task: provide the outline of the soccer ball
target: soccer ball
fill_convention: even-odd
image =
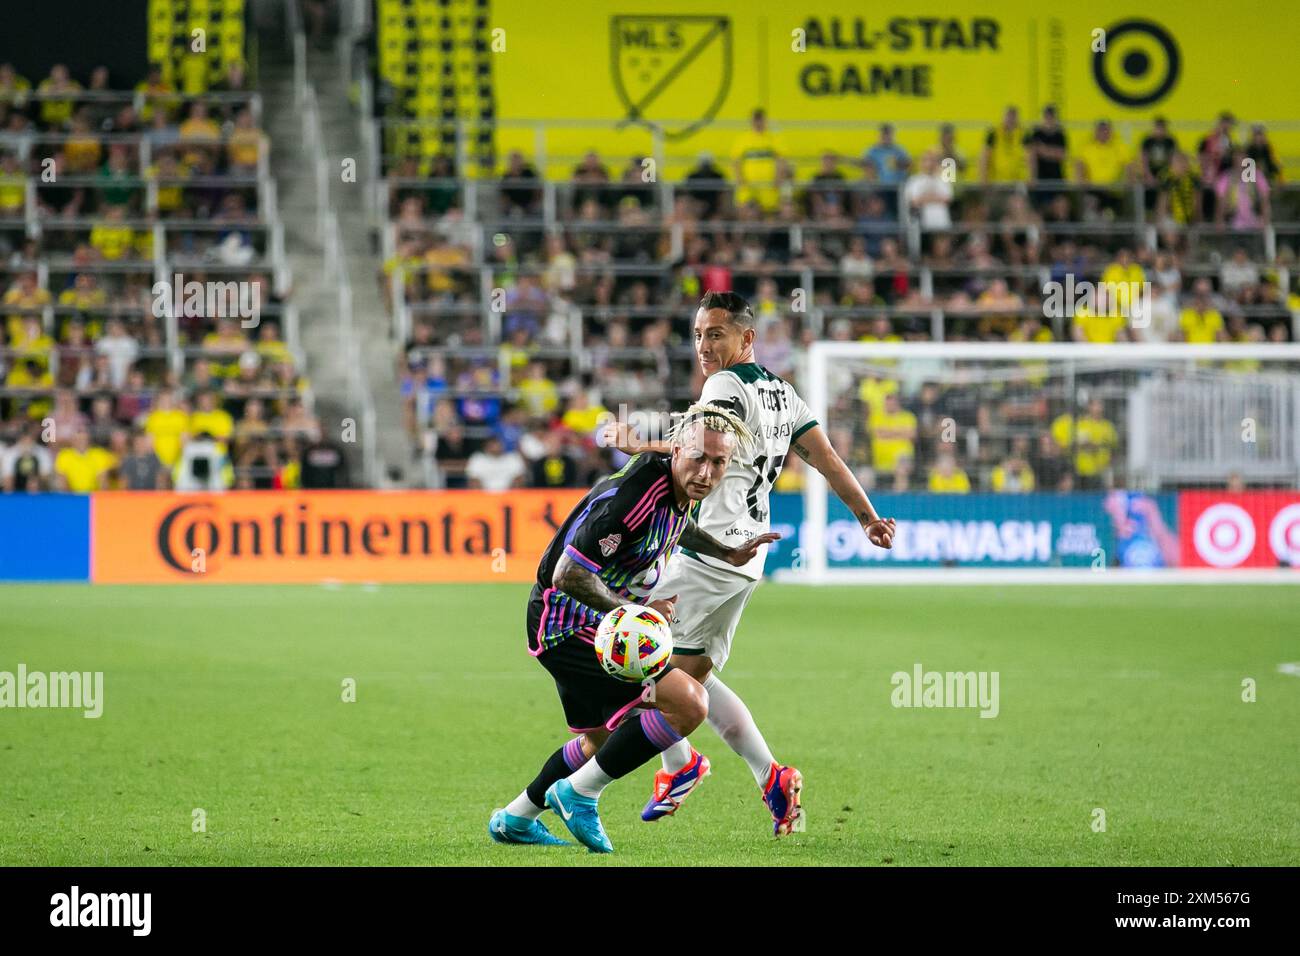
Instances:
[[[629,604],[615,608],[604,616],[597,630],[594,644],[598,660],[607,673],[621,680],[636,683],[656,676],[666,667],[673,650],[671,631],[667,622],[657,610],[645,606]]]

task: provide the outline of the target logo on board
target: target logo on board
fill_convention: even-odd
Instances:
[[[1300,566],[1300,504],[1291,504],[1281,509],[1272,520],[1269,527],[1269,544],[1272,551],[1279,561],[1293,567]]]
[[[1229,568],[1241,564],[1253,551],[1256,540],[1255,526],[1250,514],[1236,504],[1220,503],[1207,508],[1196,521],[1193,533],[1194,543],[1198,554],[1204,562],[1216,567]]]
[[[1179,496],[1179,523],[1183,566],[1222,568],[1253,567],[1257,568],[1300,567],[1300,494],[1285,491],[1233,492],[1182,492]]]

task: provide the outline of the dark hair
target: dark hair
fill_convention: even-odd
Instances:
[[[732,291],[708,291],[700,301],[699,308],[708,311],[716,309],[721,309],[727,312],[731,321],[745,328],[755,328],[755,318],[750,305],[744,298]]]

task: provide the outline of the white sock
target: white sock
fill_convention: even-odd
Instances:
[[[599,797],[604,788],[612,782],[613,778],[609,777],[600,767],[596,759],[590,759],[580,768],[567,778],[569,782],[578,794],[586,797],[595,798]]]
[[[691,746],[688,740],[684,738],[661,753],[662,763],[665,770],[674,774],[686,767],[691,758]]]
[[[505,808],[507,812],[515,816],[531,819],[537,819],[544,812],[544,808],[539,808],[532,803],[525,790]]]
[[[763,736],[757,727],[745,703],[712,672],[702,685],[708,693],[708,724],[732,749],[746,761],[759,787],[764,787],[770,775],[771,765],[775,760]]]

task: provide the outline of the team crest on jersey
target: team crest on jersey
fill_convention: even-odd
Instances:
[[[613,533],[600,540],[599,545],[603,556],[608,557],[614,553],[620,545],[622,538],[621,533]]]

